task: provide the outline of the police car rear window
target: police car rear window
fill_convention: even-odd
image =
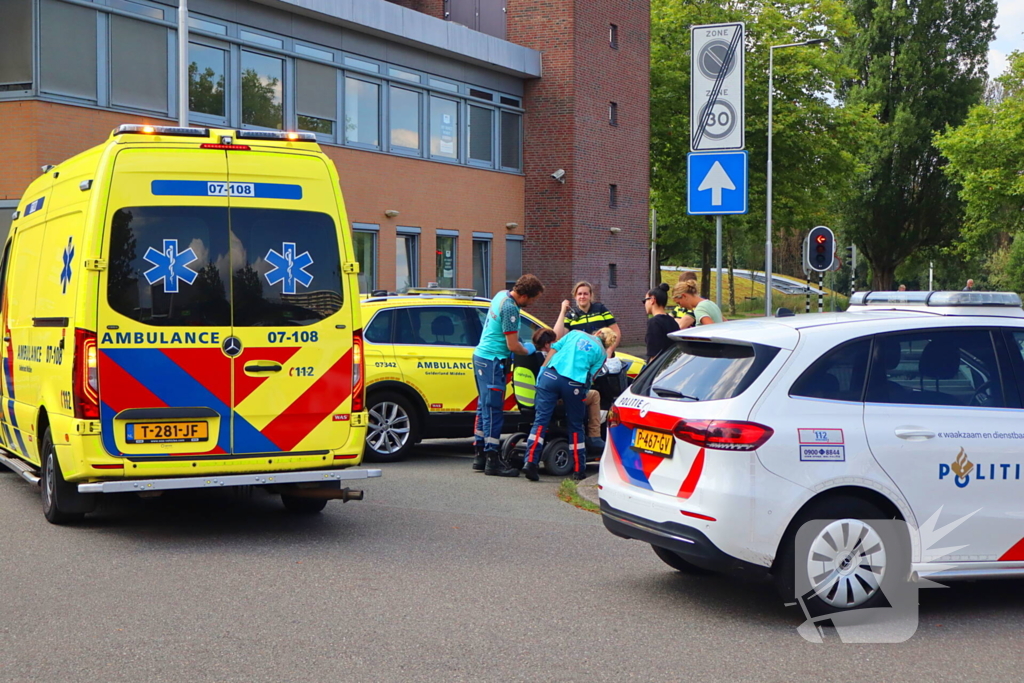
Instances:
[[[676,341],[650,364],[644,370],[631,387],[631,391],[638,395],[686,401],[703,401],[729,399],[742,394],[757,378],[777,355],[779,348],[758,344],[735,344],[688,339]]]
[[[335,224],[327,214],[301,211],[239,208],[160,206],[119,209],[112,218],[109,260],[108,301],[112,309],[125,316],[154,326],[272,326],[312,324],[340,310],[343,304],[341,268]]]

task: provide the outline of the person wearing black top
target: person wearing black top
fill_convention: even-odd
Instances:
[[[666,307],[668,296],[668,285],[664,283],[649,291],[644,299],[645,309],[649,317],[645,341],[648,361],[652,360],[671,344],[667,334],[679,331],[679,326],[676,319],[667,314]]]

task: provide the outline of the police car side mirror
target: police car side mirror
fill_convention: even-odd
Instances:
[[[787,308],[781,307],[776,310],[775,317],[791,317],[796,316],[794,312]]]

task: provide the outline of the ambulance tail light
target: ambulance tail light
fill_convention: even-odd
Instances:
[[[720,450],[739,451],[752,451],[763,445],[775,433],[772,428],[752,422],[721,420],[680,420],[672,432],[677,438],[700,447]]]
[[[75,417],[79,419],[99,419],[98,382],[98,353],[96,332],[75,328],[75,352],[73,364],[73,393]]]
[[[361,331],[357,331],[353,335],[352,359],[353,363],[352,378],[352,401],[351,412],[360,412],[364,410],[364,365],[363,340]]]

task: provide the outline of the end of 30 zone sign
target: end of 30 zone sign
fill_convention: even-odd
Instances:
[[[744,44],[745,24],[739,23],[691,26],[691,151],[743,150],[745,144],[745,125],[744,92],[745,48]]]

